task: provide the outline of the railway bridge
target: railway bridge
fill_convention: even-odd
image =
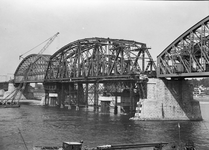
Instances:
[[[104,38],[87,38],[85,39],[78,40],[68,44],[60,49],[50,57],[44,55],[35,61],[37,55],[30,55],[21,62],[15,73],[14,81],[16,86],[22,82],[22,79],[29,83],[43,82],[45,89],[46,97],[49,97],[49,93],[58,93],[58,105],[64,105],[67,98],[69,103],[74,103],[74,105],[84,105],[88,106],[89,102],[95,106],[98,106],[98,94],[109,94],[113,96],[120,96],[126,88],[126,96],[130,97],[131,100],[124,100],[124,109],[128,109],[128,111],[133,111],[136,106],[135,97],[144,96],[139,90],[144,90],[143,84],[146,79],[144,76],[149,77],[156,77],[156,66],[147,48],[145,43],[143,43],[127,40]],[[32,66],[28,72],[27,78],[24,78],[26,69],[32,64],[29,62],[34,62]],[[92,94],[94,98],[90,98]]]
[[[199,107],[199,102],[193,101],[192,92],[192,87],[185,78],[202,77],[209,77],[209,15],[182,34],[164,50],[157,56],[157,66],[154,62],[145,43],[138,42],[130,40],[103,38],[88,38],[77,40],[66,45],[50,56],[43,56],[35,62],[31,61],[36,55],[30,55],[21,62],[15,73],[14,81],[16,85],[21,83],[24,76],[25,70],[29,71],[27,79],[23,82],[43,82],[46,94],[46,100],[49,96],[49,93],[57,93],[58,97],[58,106],[63,105],[67,102],[75,104],[76,106],[81,105],[87,106],[90,103],[97,107],[99,94],[115,96],[115,107],[117,111],[117,97],[121,95],[121,104],[126,111],[135,112],[135,119],[152,119],[197,120],[201,120],[201,113]],[[27,70],[27,67],[33,64],[33,67]]]

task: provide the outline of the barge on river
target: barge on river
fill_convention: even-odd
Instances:
[[[36,146],[32,149],[34,150],[111,150],[128,149],[141,149],[146,148],[146,149],[147,150],[147,148],[151,148],[150,150],[196,150],[194,146],[194,144],[187,144],[183,146],[179,147],[181,146],[169,145],[169,144],[164,142],[160,143],[145,143],[131,144],[113,145],[105,145],[99,146],[92,148],[84,148],[82,149],[82,143],[84,142],[63,142],[63,145],[59,147],[43,146]],[[168,145],[170,146],[167,146]]]

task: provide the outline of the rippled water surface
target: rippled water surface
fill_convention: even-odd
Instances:
[[[42,106],[23,105],[19,108],[0,108],[0,150],[23,150],[25,149],[21,134],[22,134],[29,150],[34,146],[40,145],[43,146],[57,146],[61,145],[63,141],[77,141],[84,140],[84,147],[92,147],[100,145],[109,144],[141,143],[148,142],[178,142],[179,136],[178,132],[177,121],[137,121],[129,120],[130,116],[126,115],[102,114],[94,111],[90,107],[88,110],[84,109],[80,109],[79,111],[63,109],[42,107]],[[180,121],[181,128],[181,132],[180,136],[182,141],[193,141],[198,149],[205,150],[209,149],[209,103],[201,104],[202,115],[204,119],[203,121]],[[18,128],[20,129],[21,133],[19,133]]]

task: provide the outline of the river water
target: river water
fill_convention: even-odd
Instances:
[[[29,150],[34,148],[32,146],[61,146],[63,141],[79,142],[80,140],[84,140],[84,147],[93,147],[106,144],[122,144],[152,142],[178,142],[179,136],[178,123],[180,123],[180,139],[184,142],[193,141],[199,150],[209,150],[209,103],[201,103],[201,109],[204,121],[139,121],[129,120],[130,116],[126,115],[102,114],[94,111],[90,107],[88,110],[83,108],[78,111],[74,109],[69,110],[56,108],[49,108],[40,106],[28,105],[23,105],[19,108],[0,108],[0,150],[24,150],[24,140]],[[19,127],[21,132],[17,131]],[[22,134],[23,140],[21,137]]]

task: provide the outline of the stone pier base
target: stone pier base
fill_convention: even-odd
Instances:
[[[202,120],[201,112],[199,102],[194,100],[193,101],[193,96],[192,92],[193,90],[193,86],[186,80],[169,80],[153,79],[149,79],[148,83],[147,84],[147,99],[141,99],[137,104],[135,116],[131,119],[138,120]]]

